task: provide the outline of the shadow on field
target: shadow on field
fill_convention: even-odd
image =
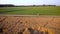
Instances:
[[[4,14],[12,11],[0,11],[0,14]]]
[[[28,28],[26,31],[25,29],[17,33],[20,34],[28,34],[26,33],[31,34],[49,34],[49,33],[45,31],[45,32],[32,29],[33,28]],[[31,33],[28,33],[29,32]]]
[[[0,11],[0,14],[4,14],[10,12],[14,12],[16,10],[7,10],[5,11]]]
[[[30,32],[30,34],[44,34],[41,30],[40,32],[37,30],[33,30],[32,28],[28,28],[28,29]]]
[[[5,14],[11,12],[23,11],[26,11],[26,9],[22,10],[24,9],[18,10],[12,9],[8,10],[10,9],[0,9],[0,14]]]

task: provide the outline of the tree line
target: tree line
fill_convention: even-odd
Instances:
[[[0,4],[0,7],[27,7],[32,6],[30,7],[39,6],[57,6],[55,5],[33,5],[23,6],[25,5],[16,6],[12,4]]]

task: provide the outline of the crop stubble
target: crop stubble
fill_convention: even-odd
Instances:
[[[3,30],[3,34],[34,34],[34,33],[35,32],[35,33],[37,34],[41,34],[39,33],[44,34],[45,33],[46,34],[60,34],[60,15],[59,17],[51,16],[53,17],[49,16],[24,16],[26,17],[22,16],[0,16],[0,31],[2,29]],[[33,33],[30,31],[34,31]],[[48,33],[45,32],[47,31]],[[40,32],[44,32],[42,33]],[[35,30],[36,30],[36,32],[35,31]],[[1,31],[1,33],[2,33],[2,32]]]

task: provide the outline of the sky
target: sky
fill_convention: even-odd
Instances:
[[[9,4],[20,5],[44,5],[42,4],[49,5],[60,5],[60,0],[0,0],[0,4]]]

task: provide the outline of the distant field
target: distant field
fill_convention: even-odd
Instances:
[[[26,15],[60,15],[60,6],[42,6],[38,7],[6,7],[0,8],[0,14],[13,14]]]

